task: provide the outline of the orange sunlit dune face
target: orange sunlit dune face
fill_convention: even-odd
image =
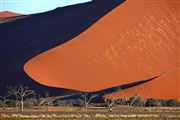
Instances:
[[[11,12],[7,11],[3,12],[0,12],[0,19],[5,19],[9,17],[21,16],[21,14]]]
[[[151,2],[139,1],[132,1],[130,0],[123,3],[102,18],[92,26],[82,33],[68,42],[45,52],[33,58],[26,63],[24,67],[25,72],[36,81],[44,85],[56,87],[65,88],[83,91],[96,91],[115,86],[134,82],[151,78],[160,74],[171,71],[179,66],[179,57],[180,27],[179,29],[180,20],[178,16],[178,12],[179,8],[176,2],[163,1],[159,2],[155,1]],[[178,76],[171,81],[179,82]],[[164,87],[159,82],[159,88]],[[167,80],[168,82],[171,78],[170,76]],[[144,87],[148,90],[148,87]],[[172,87],[171,89],[176,89]]]
[[[136,94],[140,96],[142,97],[140,98],[163,98],[168,99],[177,98],[178,101],[180,101],[180,68],[176,68],[178,69],[175,69],[166,73],[155,80],[148,82],[144,84],[127,89],[122,91],[118,91],[118,92],[107,95],[107,97],[113,98],[115,99],[122,98],[127,97],[125,98],[130,98]]]

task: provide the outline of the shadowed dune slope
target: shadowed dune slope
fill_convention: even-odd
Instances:
[[[146,99],[147,98],[157,98],[174,99],[178,99],[176,100],[180,101],[180,68],[178,68],[170,71],[155,79],[151,81],[134,87],[127,89],[120,91],[122,92],[117,92],[107,95],[107,97],[116,99],[121,98],[127,97],[128,98],[132,97],[136,94],[137,94],[141,97]]]
[[[96,91],[115,86],[135,82],[144,79],[148,79],[166,72],[178,66],[179,66],[179,55],[180,29],[178,26],[180,25],[179,8],[178,0],[171,2],[167,0],[155,1],[141,1],[129,0],[120,5],[105,16],[88,29],[76,37],[66,43],[40,54],[27,62],[24,67],[26,73],[36,81],[44,85],[71,89],[83,91]],[[176,78],[172,80],[173,85],[180,80]],[[159,84],[159,89],[163,90],[163,86]],[[175,85],[173,89],[174,90],[178,89]],[[167,96],[171,94],[167,92]],[[169,82],[168,80],[163,82]]]
[[[28,15],[20,19],[0,24],[0,86],[0,94],[5,93],[7,85],[14,85],[18,83],[22,83],[26,86],[28,86],[32,89],[34,89],[38,92],[50,91],[50,94],[58,94],[56,95],[64,94],[68,92],[72,92],[73,91],[58,88],[50,87],[42,85],[31,79],[24,71],[23,67],[26,62],[30,59],[45,51],[55,47],[70,40],[78,35],[88,28],[109,12],[123,2],[123,0],[108,1],[105,0],[101,1],[93,1],[81,4],[57,8],[57,9],[43,13]]]

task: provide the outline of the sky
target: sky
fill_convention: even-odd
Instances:
[[[0,0],[0,12],[4,11],[8,11],[24,14],[31,14],[36,13],[43,12],[55,9],[55,8],[60,7],[66,6],[74,4],[82,3],[87,2],[92,0]]]

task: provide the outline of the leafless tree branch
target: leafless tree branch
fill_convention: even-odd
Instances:
[[[29,96],[32,95],[34,95],[34,91],[29,89],[29,88],[22,85],[23,84],[19,84],[16,86],[9,86],[7,87],[8,91],[8,95],[11,96],[15,96],[16,100],[16,106],[19,100],[21,103],[21,111],[23,111],[24,105],[24,99]]]

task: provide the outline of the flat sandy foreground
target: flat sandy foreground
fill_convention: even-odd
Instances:
[[[87,112],[82,109],[83,108],[73,107],[50,107],[48,112],[44,107],[39,110],[36,108],[26,108],[23,112],[19,112],[19,110],[14,109],[0,110],[0,120],[112,120],[110,119],[117,120],[180,120],[180,107],[162,107],[154,108],[156,107],[151,108],[139,107],[133,107],[119,106],[114,108],[112,112],[108,112],[106,108],[101,107],[95,108],[96,107],[90,108],[89,108]]]

